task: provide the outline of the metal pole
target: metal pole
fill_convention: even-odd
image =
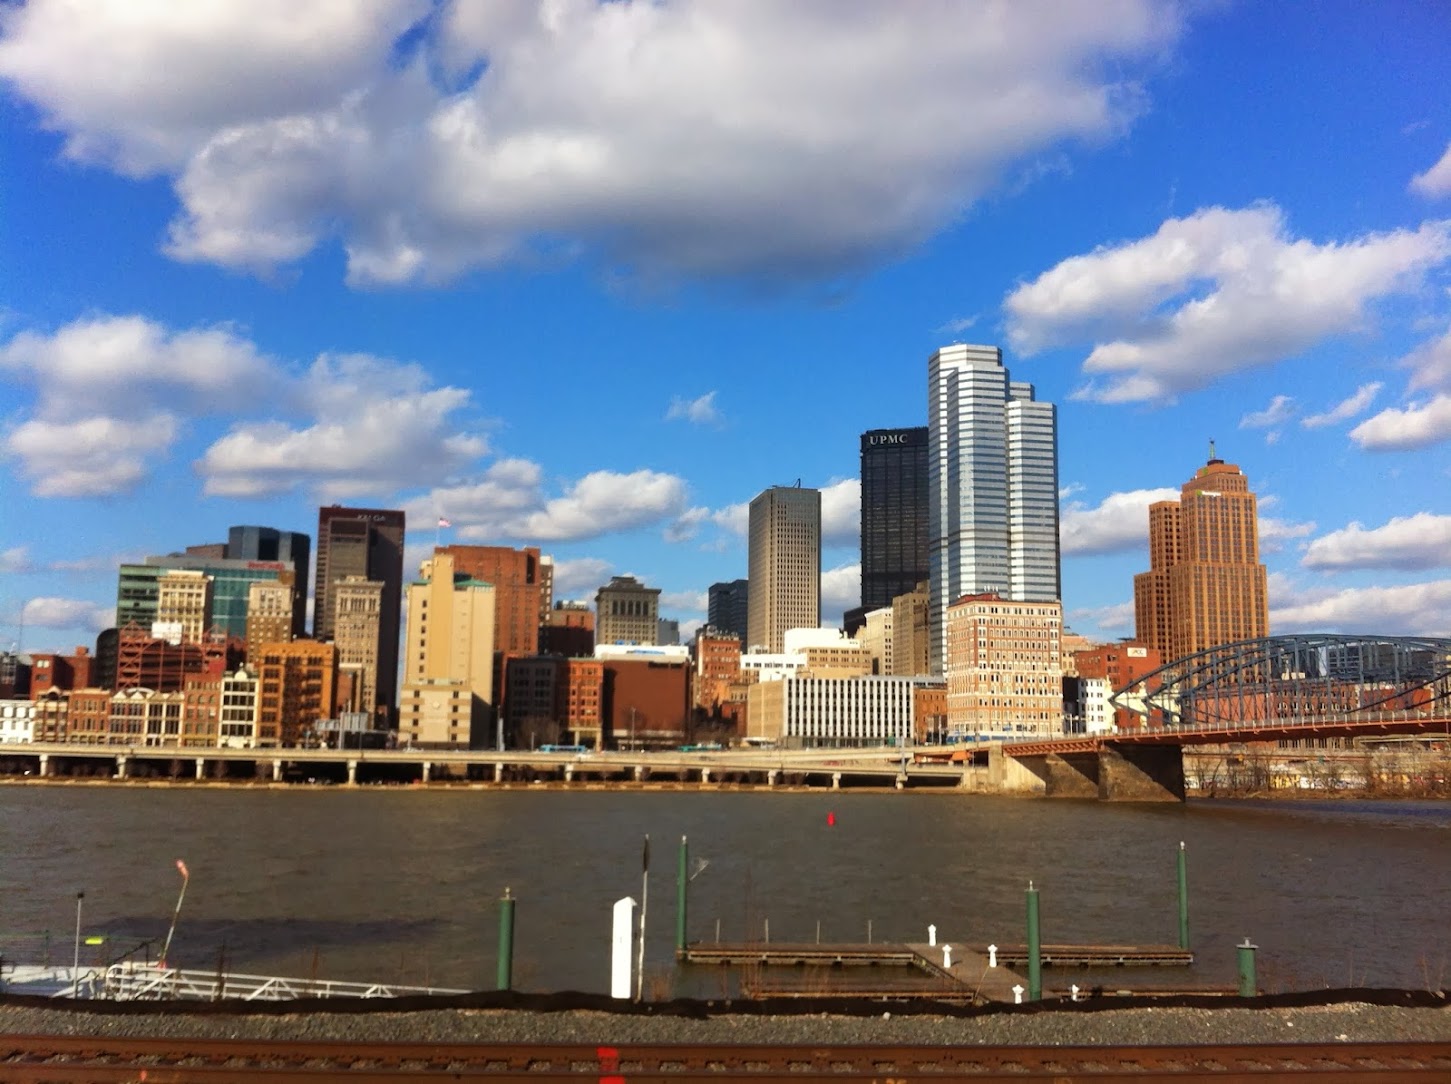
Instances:
[[[1028,997],[1030,1001],[1040,1000],[1042,987],[1041,974],[1041,950],[1040,933],[1039,894],[1030,881],[1026,896],[1027,922],[1028,977]]]
[[[76,917],[72,974],[73,982],[72,999],[79,999],[79,955],[82,914],[82,905],[84,897],[84,892],[78,892],[76,898]]]
[[[677,953],[684,953],[687,945],[688,845],[687,837],[682,835],[679,847],[677,890],[676,949]]]
[[[1246,937],[1245,941],[1237,947],[1239,978],[1239,997],[1255,997],[1258,993],[1256,977],[1256,960],[1255,955],[1257,947]]]
[[[1187,884],[1187,865],[1185,843],[1180,841],[1177,860],[1179,947],[1187,951],[1190,947],[1188,891]]]
[[[506,886],[505,895],[500,901],[500,911],[497,970],[497,990],[508,990],[512,989],[512,965],[515,910],[515,902],[510,889]]]
[[[639,942],[637,955],[636,1002],[643,999],[643,965],[645,950],[646,917],[648,902],[649,837],[647,833],[644,839],[642,866],[642,890],[639,923]]]
[[[177,859],[176,865],[183,878],[182,885],[175,908],[171,924],[168,931],[159,962],[161,967],[166,968],[169,949],[179,916],[187,886],[189,882],[189,872],[183,860]]]

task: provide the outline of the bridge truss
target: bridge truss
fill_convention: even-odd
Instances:
[[[1251,729],[1295,725],[1360,727],[1372,723],[1444,719],[1451,714],[1451,638],[1316,634],[1300,634],[1248,640],[1219,646],[1170,662],[1113,694],[1111,702],[1138,715],[1147,729],[1195,730],[1233,728]]]

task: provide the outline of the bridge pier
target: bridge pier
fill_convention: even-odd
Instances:
[[[494,765],[493,776],[493,780],[495,783],[499,783],[503,781],[504,766],[502,762],[496,762]]]
[[[203,780],[205,775],[205,758],[197,757],[194,764],[195,779],[199,781]]]
[[[1150,745],[1105,743],[1098,756],[1098,797],[1108,801],[1169,802],[1184,802],[1186,797],[1182,747],[1177,745]]]
[[[841,772],[834,772],[832,775],[831,789],[836,790],[840,789],[842,774]]]
[[[766,782],[768,787],[774,787],[776,783],[779,773],[779,771],[775,769],[771,769],[766,772]]]
[[[283,764],[281,758],[274,758],[272,762],[272,777],[274,782],[281,782],[283,777]]]
[[[49,754],[43,753],[38,756],[38,775],[41,779],[47,777],[49,773]]]
[[[124,754],[118,754],[116,758],[116,769],[115,778],[119,780],[125,780],[128,776],[128,757]]]
[[[637,764],[633,766],[633,778],[636,783],[643,782],[645,775],[645,766],[642,764]]]
[[[359,761],[355,759],[351,759],[346,762],[347,768],[347,784],[353,786],[357,785],[357,777]]]
[[[421,782],[424,784],[431,782],[432,762],[428,761],[423,761],[421,767]]]
[[[566,764],[563,771],[563,775],[565,783],[572,783],[575,769],[573,764]]]
[[[1048,754],[1044,759],[1045,773],[1045,792],[1047,797],[1080,798],[1100,798],[1100,768],[1098,755],[1093,753],[1079,754]]]
[[[710,770],[707,766],[700,769],[701,775],[700,781],[702,785],[708,784],[710,779]]]

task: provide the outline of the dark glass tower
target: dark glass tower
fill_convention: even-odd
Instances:
[[[928,547],[929,501],[927,463],[928,427],[871,430],[861,435],[861,602],[864,611],[890,606],[893,598],[909,592],[929,578]]]
[[[306,604],[308,596],[311,559],[311,541],[308,534],[258,526],[230,526],[224,557],[269,562],[292,562],[294,569],[293,600],[293,637],[300,638],[306,634]]]
[[[708,624],[718,630],[735,634],[741,641],[743,650],[746,645],[748,621],[749,583],[747,579],[713,583],[708,590]]]

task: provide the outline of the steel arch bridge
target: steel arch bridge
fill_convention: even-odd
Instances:
[[[1113,694],[1110,702],[1139,716],[1142,735],[1225,733],[1224,740],[1280,737],[1286,729],[1319,736],[1346,735],[1378,730],[1403,732],[1444,728],[1451,713],[1451,638],[1326,634],[1296,634],[1236,642],[1215,647],[1172,661]],[[1120,730],[1116,738],[1134,733]]]

